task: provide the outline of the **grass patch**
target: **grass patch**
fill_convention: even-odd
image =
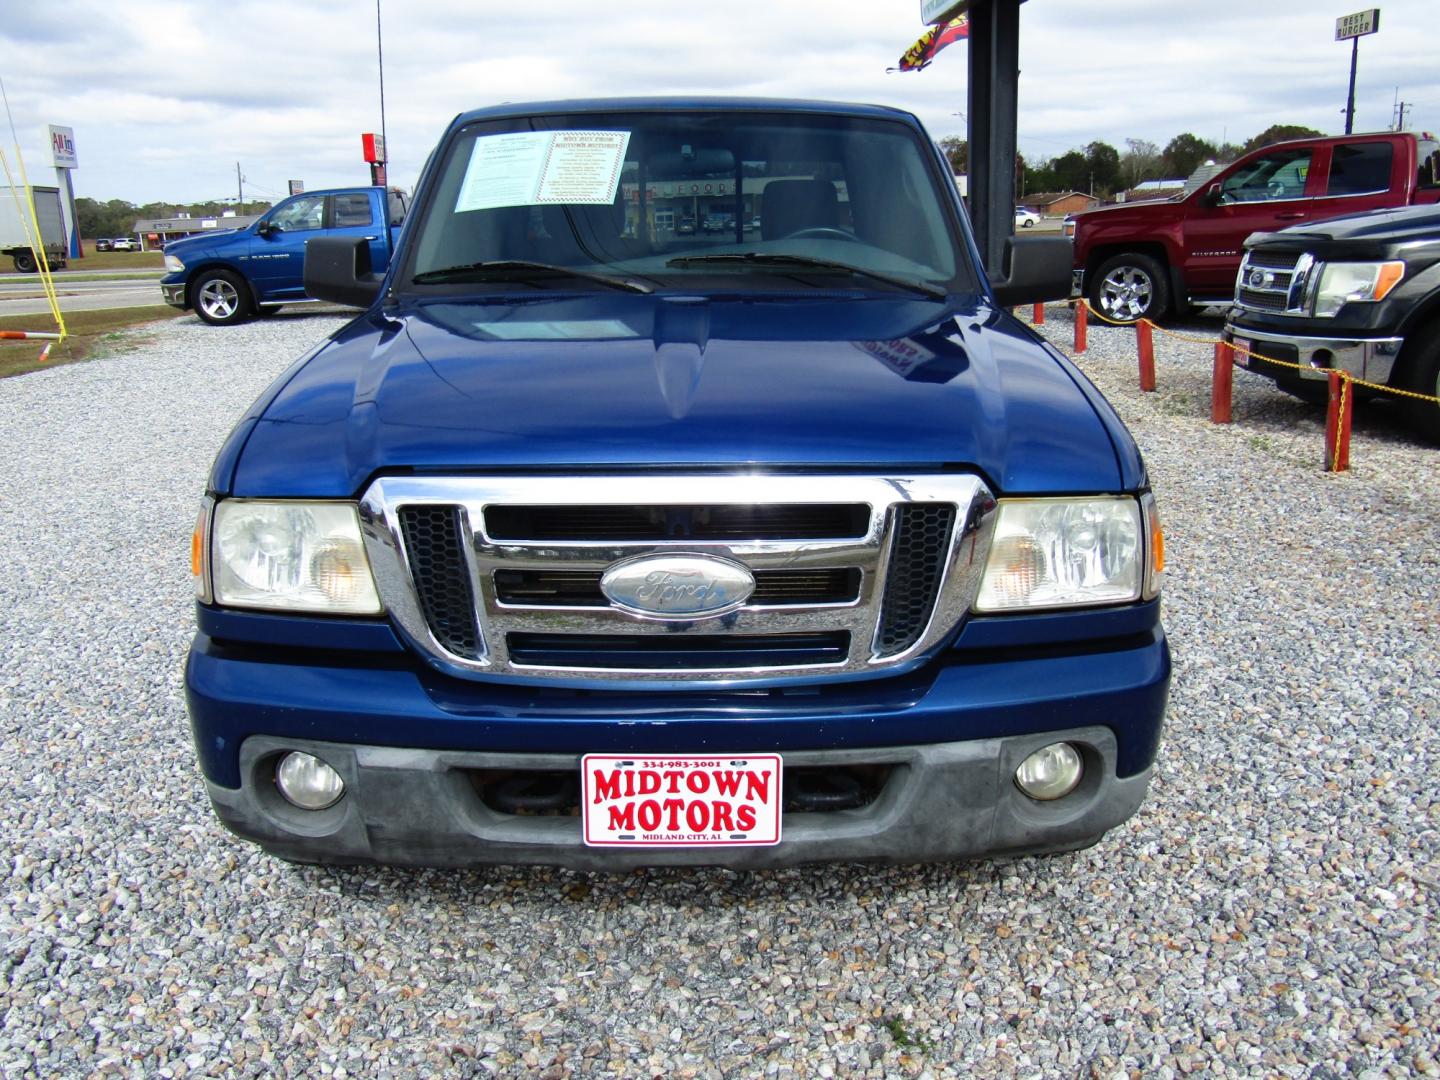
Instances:
[[[42,364],[38,358],[46,342],[36,340],[0,341],[0,378],[23,374],[43,368],[87,360],[102,346],[112,346],[119,330],[178,317],[185,313],[165,305],[76,312],[66,314],[67,339],[52,349],[48,361]],[[50,331],[54,329],[47,314],[0,317],[0,330]]]
[[[911,1031],[900,1017],[893,1017],[885,1021],[885,1027],[895,1045],[903,1050],[911,1050],[926,1053],[933,1049],[929,1041],[917,1033]]]
[[[68,260],[67,270],[107,270],[164,269],[163,253],[158,251],[140,252],[115,251],[107,252],[97,252],[88,246],[86,257]]]

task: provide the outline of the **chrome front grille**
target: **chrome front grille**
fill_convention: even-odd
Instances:
[[[1302,315],[1307,311],[1313,285],[1318,281],[1318,266],[1308,253],[1257,250],[1246,252],[1236,279],[1235,302],[1239,307],[1250,310],[1275,313]]]
[[[438,668],[462,676],[546,680],[709,681],[726,685],[782,681],[825,673],[882,673],[921,659],[953,632],[974,600],[993,528],[994,497],[977,477],[962,475],[882,476],[692,474],[656,476],[449,478],[387,478],[374,482],[361,503],[366,542],[382,598],[404,636]],[[612,606],[600,588],[601,574],[618,562],[649,554],[711,555],[742,564],[754,578],[755,590],[739,609],[707,616],[651,618]]]

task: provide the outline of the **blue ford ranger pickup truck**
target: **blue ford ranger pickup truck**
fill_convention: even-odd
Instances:
[[[785,101],[636,99],[498,106],[458,116],[428,163],[395,258],[382,276],[364,240],[315,239],[307,253],[307,290],[366,310],[278,377],[233,430],[214,464],[193,544],[199,622],[185,677],[197,753],[216,812],[228,828],[286,860],[454,866],[541,863],[588,869],[705,863],[747,868],[833,860],[920,861],[1083,848],[1137,811],[1153,773],[1171,669],[1158,609],[1164,546],[1141,455],[1110,405],[1069,361],[1010,315],[1006,306],[1066,295],[1072,256],[1063,237],[1012,239],[1001,279],[988,281],[944,160],[913,115],[887,108]],[[725,232],[682,228],[723,217]]]
[[[337,237],[367,242],[372,267],[383,269],[388,263],[406,208],[404,193],[371,187],[308,192],[284,200],[247,228],[200,235],[166,244],[164,259],[167,273],[160,281],[164,302],[183,310],[194,309],[200,319],[214,325],[229,325],[276,311],[282,305],[313,300],[305,294],[303,278],[306,244],[316,237]]]

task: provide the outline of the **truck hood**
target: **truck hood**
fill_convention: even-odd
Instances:
[[[225,241],[238,234],[246,229],[219,229],[208,230],[202,234],[172,241],[165,245],[165,253],[177,255],[183,261],[185,257],[199,252],[211,246],[217,241]]]
[[[1391,243],[1440,239],[1440,205],[1426,205],[1379,210],[1294,226],[1278,232],[1253,234],[1246,247],[1261,243],[1281,242],[1302,245],[1312,240],[1333,241],[1373,241]]]
[[[979,470],[999,492],[1055,493],[1122,490],[1135,485],[1141,472],[1133,446],[1104,400],[1060,355],[1012,318],[979,302],[954,306],[916,299],[847,293],[793,300],[668,298],[616,295],[430,302],[357,318],[271,391],[239,456],[230,486],[235,495],[352,497],[383,473],[739,466]]]

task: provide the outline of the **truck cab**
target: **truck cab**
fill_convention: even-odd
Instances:
[[[287,304],[310,302],[303,284],[306,244],[320,236],[364,241],[371,265],[382,270],[387,264],[407,208],[404,193],[372,187],[318,191],[295,195],[279,203],[249,227],[187,238],[167,245],[165,252],[166,275],[160,282],[165,302],[180,309],[193,309],[202,320],[213,325],[231,325],[257,314],[268,314]]]

